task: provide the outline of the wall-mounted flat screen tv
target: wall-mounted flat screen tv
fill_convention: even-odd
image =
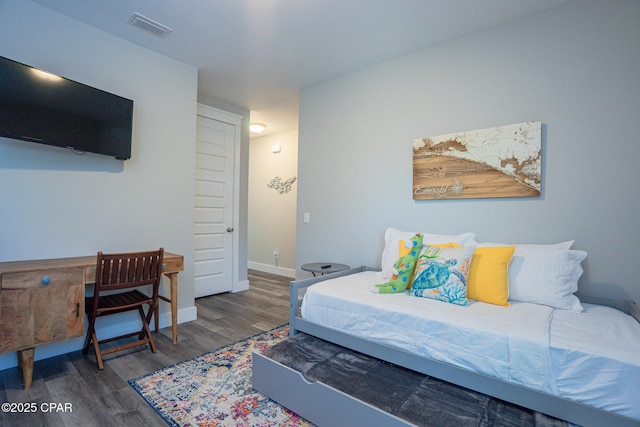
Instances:
[[[89,152],[112,156],[119,160],[125,160],[131,157],[133,110],[133,101],[71,80],[43,72],[34,68],[0,56],[0,136],[27,141],[69,148],[76,152]]]

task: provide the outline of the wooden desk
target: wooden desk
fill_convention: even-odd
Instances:
[[[18,351],[18,365],[22,370],[25,390],[31,387],[35,346],[59,341],[84,335],[84,309],[85,285],[95,283],[96,254],[91,256],[38,260],[0,262],[0,353]],[[173,343],[177,344],[177,274],[184,269],[184,256],[165,252],[163,260],[163,274],[170,279],[170,297],[161,297],[165,301],[170,302],[171,306],[172,333]],[[156,307],[156,331],[158,326]]]

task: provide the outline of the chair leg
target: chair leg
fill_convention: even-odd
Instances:
[[[146,315],[144,313],[142,307],[139,307],[140,314],[143,325],[144,325],[146,319],[147,325],[150,325],[152,316],[154,317],[155,321],[155,332],[158,333],[158,320],[157,315],[158,307],[156,301],[156,308],[152,307],[149,303],[149,308]],[[143,340],[147,332],[143,326],[138,337],[139,340]]]
[[[149,310],[148,310],[146,315],[147,323],[151,325],[151,319],[153,316],[154,320],[154,328],[156,333],[158,332],[159,326],[159,320],[158,316],[159,312],[159,300],[156,300],[155,306],[153,306],[149,305]]]
[[[151,332],[150,324],[151,318],[157,308],[150,305],[146,313],[142,306],[137,307],[140,318],[143,325],[139,332],[135,332],[132,334],[125,335],[103,340],[103,344],[107,342],[114,341],[118,339],[137,335],[139,341],[108,348],[103,352],[107,354],[139,345],[142,345],[148,342],[152,352],[157,354],[157,348]],[[97,365],[100,370],[104,370],[104,365],[102,355],[103,353],[100,349],[100,344],[95,329],[95,317],[88,315],[89,325],[82,353],[87,354],[90,346],[93,344]]]
[[[95,331],[94,330],[95,324],[95,320],[93,319],[89,316],[88,320],[89,320],[88,330],[87,331],[84,345],[82,351],[84,355],[88,354],[88,350],[90,345],[91,345],[91,338]]]
[[[154,316],[154,322],[155,332],[157,333],[159,329],[159,316],[158,318],[159,312],[159,300],[157,300],[155,306],[153,310]]]
[[[150,329],[148,320],[149,316],[152,312],[152,307],[150,307],[147,315],[146,316],[142,307],[138,307],[138,309],[143,326],[143,330],[141,331],[141,335],[146,335],[148,338],[152,353],[157,353],[157,349],[153,338],[151,334],[151,330]]]
[[[103,362],[100,350],[97,336],[95,330],[95,318],[88,316],[89,323],[86,337],[84,346],[82,352],[86,355],[91,344],[93,343],[93,345],[96,357],[96,361],[99,369],[103,371],[104,367]]]
[[[96,359],[98,366],[99,369],[102,370],[104,369],[103,361],[101,353],[99,346],[98,339],[96,334],[94,330],[92,337],[94,348],[94,350],[96,355]]]

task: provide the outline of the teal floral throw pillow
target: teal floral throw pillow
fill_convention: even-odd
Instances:
[[[463,306],[468,306],[467,291],[468,275],[475,246],[459,248],[440,248],[425,246],[421,251],[416,264],[414,278],[411,289],[407,291],[408,295],[433,299]]]

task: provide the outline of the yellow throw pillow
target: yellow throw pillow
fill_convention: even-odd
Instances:
[[[401,258],[407,255],[409,252],[411,248],[405,246],[406,244],[405,240],[399,240],[399,258]]]
[[[461,248],[462,246],[455,242],[447,242],[449,243],[437,244],[428,244],[428,246],[430,246],[440,248]],[[406,242],[403,240],[399,240],[399,256],[402,257],[406,256],[409,252],[411,248],[405,246]]]
[[[514,254],[515,246],[502,246],[498,247],[477,247],[472,259],[469,275],[467,293],[467,298],[503,306],[509,306],[508,298],[509,294],[508,273],[508,267]]]
[[[464,247],[455,242],[447,242],[449,243],[437,244],[428,244],[428,246],[439,248],[460,248]]]

